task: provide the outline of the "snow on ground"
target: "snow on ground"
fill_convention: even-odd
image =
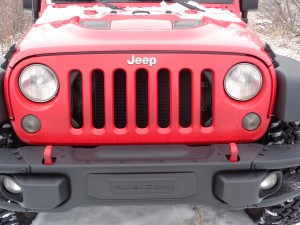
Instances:
[[[254,225],[254,224],[243,211],[235,211],[217,210],[210,207],[194,207],[186,205],[167,206],[163,205],[152,206],[123,206],[113,207],[109,206],[93,207],[80,207],[64,213],[40,213],[31,225],[242,225]]]

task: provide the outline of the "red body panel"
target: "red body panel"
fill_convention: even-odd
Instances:
[[[52,21],[48,14],[57,9],[69,7],[68,5],[47,6],[43,1],[41,13],[50,18],[51,22],[43,22],[43,16],[24,37],[18,45],[18,50],[10,61],[5,80],[6,94],[6,99],[12,123],[19,138],[28,144],[65,145],[137,144],[179,143],[188,144],[199,144],[241,142],[251,142],[262,137],[268,126],[274,105],[276,82],[274,70],[269,56],[264,50],[264,46],[257,36],[239,18],[239,5],[237,0],[231,5],[205,5],[210,8],[217,7],[221,10],[227,9],[232,11],[232,20],[221,19],[216,16],[199,12],[188,12],[168,14],[153,9],[152,15],[134,15],[130,12],[126,14],[126,10],[119,14],[113,14],[95,11],[91,4],[82,4],[85,10],[80,13],[65,20]],[[27,66],[35,63],[44,64],[52,68],[57,75],[60,83],[60,88],[56,97],[48,103],[34,103],[24,97],[19,88],[18,78],[22,70]],[[257,96],[251,100],[243,102],[234,101],[226,95],[223,85],[224,76],[233,65],[243,62],[248,62],[256,65],[263,74],[263,87]],[[147,128],[138,128],[135,123],[135,72],[140,68],[147,70],[149,75],[149,124]],[[123,129],[119,129],[114,126],[113,89],[113,74],[115,70],[120,68],[126,70],[127,116],[127,126]],[[170,107],[171,111],[170,126],[166,128],[159,128],[157,120],[157,74],[160,68],[169,70],[171,91]],[[180,69],[190,69],[192,73],[192,125],[186,129],[179,126],[179,73]],[[92,107],[91,74],[95,69],[100,69],[104,72],[105,106],[105,127],[101,129],[94,128],[92,122]],[[83,128],[75,129],[71,127],[69,74],[73,70],[79,70],[83,77]],[[213,124],[209,127],[201,127],[200,122],[200,113],[200,74],[205,68],[212,71],[214,81],[213,92]],[[40,131],[34,134],[29,134],[22,129],[21,122],[22,118],[29,114],[36,115],[41,121],[42,127]],[[249,112],[256,112],[261,117],[261,124],[256,131],[247,131],[242,128],[241,120]],[[103,20],[109,22],[109,30],[97,30],[80,26],[83,20]],[[131,59],[132,55],[140,57],[155,57],[158,63],[153,66],[145,65],[128,65],[126,60]],[[174,20],[200,20],[199,27],[184,29],[173,29]],[[157,3],[131,3],[130,6],[143,7],[157,6]]]
[[[123,144],[168,143],[178,143],[195,144],[254,141],[262,136],[268,127],[269,119],[268,115],[272,97],[272,80],[268,68],[260,61],[252,57],[232,55],[179,53],[171,54],[146,53],[134,55],[142,57],[156,57],[158,63],[151,67],[143,65],[128,65],[127,60],[131,58],[131,54],[95,54],[61,55],[37,57],[28,59],[18,64],[10,76],[9,85],[10,95],[15,97],[10,99],[13,110],[14,118],[13,125],[18,135],[23,141],[31,144],[78,145]],[[18,87],[18,77],[23,68],[32,63],[42,63],[52,68],[59,77],[60,89],[56,98],[49,102],[41,104],[31,102],[23,96]],[[263,86],[258,96],[248,102],[238,102],[229,98],[224,91],[223,82],[226,72],[234,65],[241,62],[249,62],[257,65],[263,74]],[[135,126],[135,71],[140,68],[145,68],[149,73],[149,127],[142,129]],[[119,129],[114,126],[113,110],[113,71],[119,68],[125,69],[127,76],[127,126],[123,129]],[[157,124],[157,71],[162,68],[167,68],[171,75],[171,123],[169,128],[160,128]],[[104,71],[105,93],[105,127],[101,129],[95,129],[92,124],[91,74],[94,69],[100,69]],[[84,124],[82,129],[71,128],[69,86],[69,73],[75,69],[81,71],[83,75],[83,106]],[[179,126],[179,81],[179,71],[185,67],[192,71],[192,125],[186,129]],[[203,69],[211,69],[213,73],[214,84],[213,103],[213,125],[207,128],[200,125],[200,74]],[[42,129],[35,134],[27,134],[21,126],[21,119],[28,114],[35,114],[41,121]],[[243,129],[241,123],[242,118],[249,112],[257,112],[263,121],[258,130],[250,132]]]
[[[114,30],[97,30],[85,28],[80,26],[80,17],[74,18],[67,21],[61,21],[48,24],[36,25],[25,37],[19,45],[19,51],[11,61],[10,66],[14,67],[17,62],[25,58],[39,54],[93,52],[102,51],[145,51],[149,50],[158,51],[189,51],[238,53],[251,55],[261,59],[268,65],[272,64],[270,58],[263,50],[264,46],[257,36],[251,31],[247,27],[243,22],[237,23],[215,20],[203,16],[202,23],[199,28],[173,30],[175,29],[157,29],[157,24],[158,20],[169,21],[171,27],[173,21],[182,19],[176,15],[164,15],[142,16],[134,16],[134,20],[144,22],[144,20],[152,21],[153,25],[153,29],[141,30],[136,30],[133,26],[131,30],[127,28]],[[106,15],[100,19],[112,22],[122,20],[127,20],[131,25],[132,16],[116,15]]]

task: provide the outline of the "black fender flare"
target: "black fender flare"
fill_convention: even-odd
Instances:
[[[279,55],[277,55],[276,58],[280,66],[276,68],[277,86],[277,93],[274,111],[274,115],[279,119],[286,122],[293,122],[300,121],[300,62],[291,58]]]
[[[6,108],[4,92],[4,81],[5,71],[4,69],[0,67],[0,124],[1,124],[8,119],[7,108]],[[4,57],[5,56],[0,56],[0,65],[2,64],[6,61]]]

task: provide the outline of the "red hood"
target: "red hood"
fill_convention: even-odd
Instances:
[[[10,66],[12,67],[20,60],[31,56],[43,54],[66,53],[91,52],[136,51],[177,51],[200,52],[211,52],[234,53],[251,55],[261,59],[268,65],[272,64],[267,54],[263,51],[264,45],[255,34],[238,18],[234,14],[230,15],[227,13],[231,19],[227,19],[224,15],[212,16],[206,13],[202,13],[190,14],[194,12],[182,11],[185,13],[162,14],[164,13],[151,13],[151,15],[132,15],[132,11],[129,13],[117,14],[103,13],[97,17],[93,14],[97,12],[96,10],[89,10],[85,9],[83,13],[65,20],[53,21],[47,21],[42,17],[20,42],[18,46],[18,51],[11,61]],[[108,21],[109,27],[107,30],[97,30],[84,27],[80,25],[83,20],[93,20]],[[200,21],[200,25],[194,28],[182,29],[173,29],[173,22],[179,20],[196,20]]]

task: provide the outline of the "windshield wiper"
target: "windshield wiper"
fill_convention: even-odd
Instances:
[[[76,1],[72,0],[71,1],[65,0],[52,0],[53,3],[62,4],[70,4],[70,2],[75,3],[88,3],[95,2],[100,3],[105,6],[111,9],[118,10],[120,10],[123,9],[117,6],[107,2],[108,1],[100,0],[74,0]]]
[[[117,10],[121,10],[123,9],[106,1],[102,0],[93,0],[96,2],[100,3],[109,8]]]
[[[69,2],[78,3],[86,3],[95,2],[100,3],[109,8],[116,10],[121,10],[123,9],[117,6],[112,4],[105,0],[69,0],[52,0],[53,3],[71,3]],[[177,3],[189,9],[193,10],[202,11],[200,12],[205,12],[205,10],[199,8],[188,3],[183,0],[166,0],[168,1]],[[132,0],[135,1],[143,2],[143,0]],[[145,0],[148,2],[149,2],[149,0]]]
[[[205,10],[201,9],[186,2],[181,0],[171,0],[171,2],[174,2],[179,4],[189,9],[193,10],[202,11],[200,12],[205,12]]]

